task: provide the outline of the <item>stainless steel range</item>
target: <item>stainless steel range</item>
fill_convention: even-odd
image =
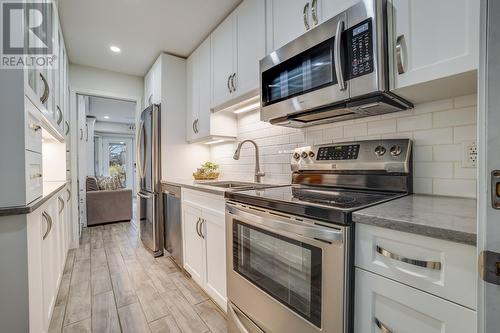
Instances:
[[[288,186],[245,191],[227,192],[226,219],[228,308],[230,332],[276,332],[299,333],[318,332],[339,333],[352,332],[352,321],[354,233],[351,216],[353,211],[400,197],[412,192],[411,140],[405,139],[353,142],[306,147],[296,149],[291,159],[292,185]]]

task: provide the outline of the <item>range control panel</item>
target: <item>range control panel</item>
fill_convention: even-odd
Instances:
[[[410,139],[386,139],[384,140],[372,140],[334,144],[329,144],[296,148],[291,159],[291,167],[292,171],[318,170],[337,170],[341,171],[350,170],[354,171],[369,170],[382,170],[392,172],[407,172],[410,168],[410,162],[412,143]]]
[[[320,161],[333,160],[354,160],[358,158],[359,149],[360,145],[358,144],[354,144],[352,145],[338,145],[322,147],[318,148],[317,158],[316,159]]]

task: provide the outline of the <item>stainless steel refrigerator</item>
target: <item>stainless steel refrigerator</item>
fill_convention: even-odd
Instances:
[[[161,256],[163,253],[163,227],[161,186],[160,182],[161,176],[160,133],[161,126],[160,125],[160,105],[154,104],[144,110],[141,114],[140,121],[137,131],[137,168],[139,176],[138,207],[138,213],[140,225],[141,240],[146,247],[152,252],[154,256]]]

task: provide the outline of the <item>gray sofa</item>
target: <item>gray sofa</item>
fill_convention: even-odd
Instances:
[[[113,222],[132,220],[132,190],[128,189],[108,190],[99,190],[97,183],[97,179],[94,177],[87,177],[86,184],[87,191],[86,198],[87,220],[87,225],[89,226]]]

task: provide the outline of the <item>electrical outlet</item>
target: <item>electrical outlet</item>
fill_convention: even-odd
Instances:
[[[477,155],[478,157],[477,145],[476,141],[464,141],[463,144],[463,152],[462,167],[465,168],[476,168],[477,166]]]

